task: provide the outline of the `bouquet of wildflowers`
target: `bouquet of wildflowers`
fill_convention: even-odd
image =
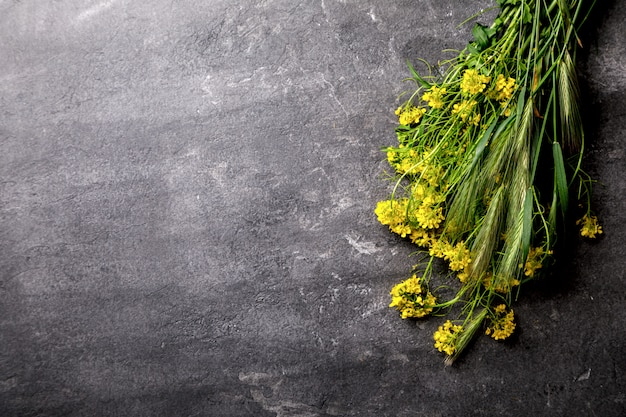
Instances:
[[[446,355],[446,363],[451,364],[480,329],[497,341],[505,339],[515,331],[514,313],[511,305],[521,285],[537,276],[552,258],[559,230],[566,224],[566,214],[575,196],[581,209],[578,225],[582,236],[593,238],[603,231],[590,207],[591,178],[580,168],[585,145],[579,104],[579,88],[575,69],[576,51],[580,44],[577,31],[592,7],[582,0],[497,0],[500,12],[491,26],[476,25],[473,30],[474,40],[453,59],[443,63],[439,76],[421,75],[409,65],[416,89],[396,111],[399,123],[395,130],[398,144],[384,149],[393,172],[394,186],[389,199],[378,203],[375,210],[378,220],[393,232],[410,240],[428,253],[428,261],[391,290],[392,304],[405,319],[456,311],[458,319],[446,321],[434,334],[435,347]],[[457,292],[444,301],[431,286],[434,258],[446,261]]]

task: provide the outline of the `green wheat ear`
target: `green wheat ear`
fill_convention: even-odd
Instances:
[[[560,114],[560,125],[563,129],[562,133],[563,141],[566,149],[570,152],[576,152],[580,150],[583,138],[582,122],[580,114],[579,103],[579,91],[578,80],[574,64],[570,54],[566,49],[559,63],[558,80],[558,86],[557,91]]]

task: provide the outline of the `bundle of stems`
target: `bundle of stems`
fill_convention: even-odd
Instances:
[[[452,59],[442,63],[435,77],[429,65],[427,75],[421,75],[409,64],[414,91],[396,111],[399,123],[396,129],[398,144],[384,149],[393,171],[394,186],[389,199],[378,203],[375,212],[380,222],[429,253],[427,264],[417,267],[408,279],[393,287],[391,306],[399,310],[403,318],[422,317],[439,312],[459,314],[457,319],[447,321],[434,333],[435,347],[446,354],[446,363],[452,363],[480,329],[498,341],[514,333],[515,325],[511,303],[516,298],[521,285],[539,275],[541,268],[550,262],[574,194],[581,205],[580,234],[592,238],[603,232],[590,208],[591,179],[581,168],[585,143],[580,110],[578,81],[575,66],[577,50],[581,45],[577,32],[594,4],[581,0],[498,0],[499,14],[491,26],[476,25],[473,29],[473,40]],[[435,257],[445,260],[458,289],[451,299],[443,300],[430,287]]]

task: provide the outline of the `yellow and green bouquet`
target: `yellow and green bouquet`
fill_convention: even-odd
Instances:
[[[402,319],[456,311],[458,319],[446,321],[434,334],[435,347],[446,354],[446,363],[453,363],[479,329],[496,340],[505,339],[515,331],[514,315],[511,305],[521,285],[539,275],[541,269],[551,261],[559,233],[567,223],[566,213],[575,196],[582,208],[578,222],[581,236],[592,238],[603,232],[590,207],[591,178],[580,168],[585,146],[580,110],[579,89],[575,67],[576,51],[581,44],[577,31],[593,6],[582,0],[497,0],[500,12],[491,26],[476,25],[472,31],[474,40],[452,59],[441,64],[440,76],[420,74],[409,64],[412,79],[417,87],[396,111],[399,123],[395,130],[398,144],[384,149],[391,167],[394,186],[389,199],[378,203],[375,210],[378,220],[393,232],[421,247],[430,256],[405,280],[392,288],[390,306],[400,311]],[[455,284],[455,295],[444,301],[431,286],[435,257],[445,260]]]

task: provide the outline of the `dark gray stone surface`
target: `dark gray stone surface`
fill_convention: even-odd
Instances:
[[[582,69],[587,93],[585,106],[590,124],[587,169],[597,179],[596,208],[607,233],[597,243],[574,240],[553,280],[528,287],[517,302],[518,332],[507,344],[480,338],[455,366],[446,369],[431,343],[439,320],[403,321],[388,307],[388,290],[408,273],[412,246],[393,237],[373,217],[375,202],[387,196],[388,186],[380,177],[386,163],[378,148],[393,142],[394,111],[406,72],[405,59],[441,60],[441,49],[464,47],[470,28],[456,25],[492,2],[335,0],[296,3],[288,0],[246,1],[0,0],[0,416],[506,416],[621,416],[626,414],[626,298],[624,290],[626,242],[626,38],[623,32],[625,2],[601,3],[596,22],[590,26]]]

